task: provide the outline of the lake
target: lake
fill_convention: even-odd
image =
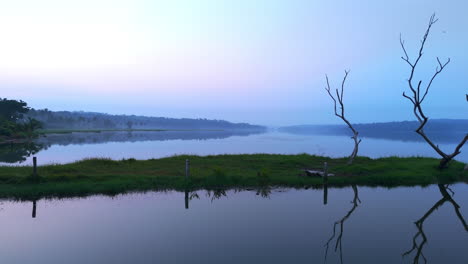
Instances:
[[[459,264],[468,263],[468,231],[464,217],[468,217],[468,184],[457,184],[452,186],[406,187],[389,189],[363,187],[328,189],[327,205],[323,200],[323,190],[303,189],[247,190],[180,192],[154,192],[119,195],[114,197],[96,196],[85,198],[54,200],[41,200],[34,202],[1,201],[0,228],[3,240],[0,250],[0,263],[223,263],[412,263],[418,262]]]
[[[32,163],[32,155],[38,156],[39,164],[66,163],[93,157],[117,159],[131,158],[142,159],[158,158],[181,154],[211,155],[216,154],[270,153],[279,154],[294,154],[305,153],[335,157],[349,156],[353,148],[353,141],[347,136],[333,135],[297,134],[274,131],[264,133],[217,131],[169,131],[153,132],[136,131],[130,132],[73,133],[67,134],[52,134],[36,140],[36,144],[10,145],[0,145],[0,165],[28,165]],[[438,157],[434,150],[419,138],[402,136],[401,139],[375,138],[364,138],[360,146],[359,155],[375,158],[390,156],[417,156]],[[445,139],[439,145],[444,151],[451,152],[458,143],[459,138]],[[462,149],[462,153],[456,159],[468,163],[468,150]]]

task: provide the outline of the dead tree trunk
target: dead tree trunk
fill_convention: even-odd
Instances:
[[[362,140],[358,138],[358,132],[354,128],[350,122],[345,118],[345,113],[343,99],[344,91],[344,87],[349,71],[345,71],[345,75],[342,81],[341,88],[341,92],[337,89],[335,90],[336,94],[336,99],[331,91],[329,80],[327,75],[326,80],[327,85],[325,88],[327,92],[333,101],[334,103],[334,111],[336,116],[343,120],[352,132],[354,136],[350,137],[354,140],[354,147],[353,151],[349,157],[348,164],[352,164],[354,160],[358,153],[360,141]],[[339,112],[338,109],[337,104],[339,104]]]
[[[416,131],[442,158],[439,164],[439,168],[445,168],[452,159],[462,152],[460,150],[468,139],[468,133],[456,147],[453,153],[445,153],[435,144],[427,136],[424,131],[424,127],[429,119],[423,111],[422,104],[427,95],[430,88],[434,80],[444,69],[450,62],[450,58],[443,64],[437,56],[437,61],[438,65],[434,73],[424,88],[421,88],[422,84],[422,79],[415,85],[413,82],[415,71],[418,64],[423,55],[424,47],[432,26],[438,21],[433,13],[430,19],[428,26],[421,42],[418,55],[415,61],[411,62],[403,41],[400,36],[400,43],[405,56],[400,57],[410,66],[410,74],[408,79],[408,83],[411,93],[408,97],[404,91],[402,96],[406,98],[413,104],[413,112],[419,122],[419,126]]]

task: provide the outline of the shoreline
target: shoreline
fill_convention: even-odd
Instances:
[[[246,188],[260,189],[280,187],[297,188],[323,188],[324,182],[321,177],[305,176],[304,169],[322,170],[324,161],[328,163],[330,173],[336,175],[328,178],[327,187],[343,187],[352,185],[381,187],[416,186],[426,186],[431,184],[444,183],[468,182],[468,171],[464,170],[465,164],[457,161],[452,162],[448,169],[441,170],[437,169],[438,159],[417,157],[403,158],[396,157],[373,159],[359,156],[353,165],[346,165],[347,158],[335,159],[304,154],[296,155],[252,154],[250,155],[226,155],[204,156],[183,155],[158,159],[142,160],[129,159],[117,161],[106,159],[89,159],[62,165],[46,165],[37,167],[38,178],[32,177],[32,166],[0,166],[0,198],[23,200],[30,200],[44,198],[79,197],[98,194],[113,195],[135,192],[174,190],[179,191],[203,189],[208,190]],[[190,176],[186,180],[185,173],[185,162],[188,158],[190,162]]]

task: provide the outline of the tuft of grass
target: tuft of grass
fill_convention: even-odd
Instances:
[[[202,189],[215,190],[233,188],[241,188],[268,189],[268,187],[287,187],[300,188],[319,187],[323,184],[321,178],[304,176],[302,169],[321,169],[325,160],[329,165],[329,172],[337,175],[328,179],[328,186],[345,186],[353,184],[368,186],[382,186],[389,187],[418,185],[422,186],[437,183],[468,182],[468,172],[463,170],[465,164],[453,161],[448,169],[441,170],[437,169],[438,159],[416,157],[406,158],[392,157],[376,159],[357,157],[353,165],[346,165],[347,158],[334,159],[304,154],[294,155],[252,154],[254,155],[235,155],[195,156],[184,155],[158,159],[144,160],[126,159],[118,161],[107,159],[88,159],[64,165],[53,164],[38,167],[39,179],[31,178],[32,166],[0,167],[0,198],[27,199],[84,196],[95,194],[106,194],[111,195],[129,192],[155,190],[170,190]],[[191,174],[189,180],[185,179],[185,159],[191,160]]]

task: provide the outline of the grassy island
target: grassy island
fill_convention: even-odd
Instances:
[[[365,186],[383,186],[387,187],[425,185],[437,183],[468,182],[468,171],[464,171],[464,163],[454,161],[447,170],[437,170],[438,161],[436,159],[419,157],[403,158],[394,157],[374,159],[359,156],[353,165],[346,165],[347,159],[334,159],[303,154],[297,155],[284,155],[255,154],[251,155],[179,156],[158,159],[144,160],[129,159],[117,161],[105,159],[89,159],[69,164],[38,166],[38,178],[32,177],[32,166],[0,167],[0,198],[33,199],[45,197],[65,197],[84,196],[94,194],[116,194],[135,191],[166,190],[250,188],[282,187],[303,188],[320,188],[324,185],[321,177],[309,177],[304,174],[303,169],[321,169],[323,162],[329,163],[329,172],[336,175],[328,178],[328,186],[345,186],[355,184]],[[190,159],[190,178],[185,180],[185,159]]]

